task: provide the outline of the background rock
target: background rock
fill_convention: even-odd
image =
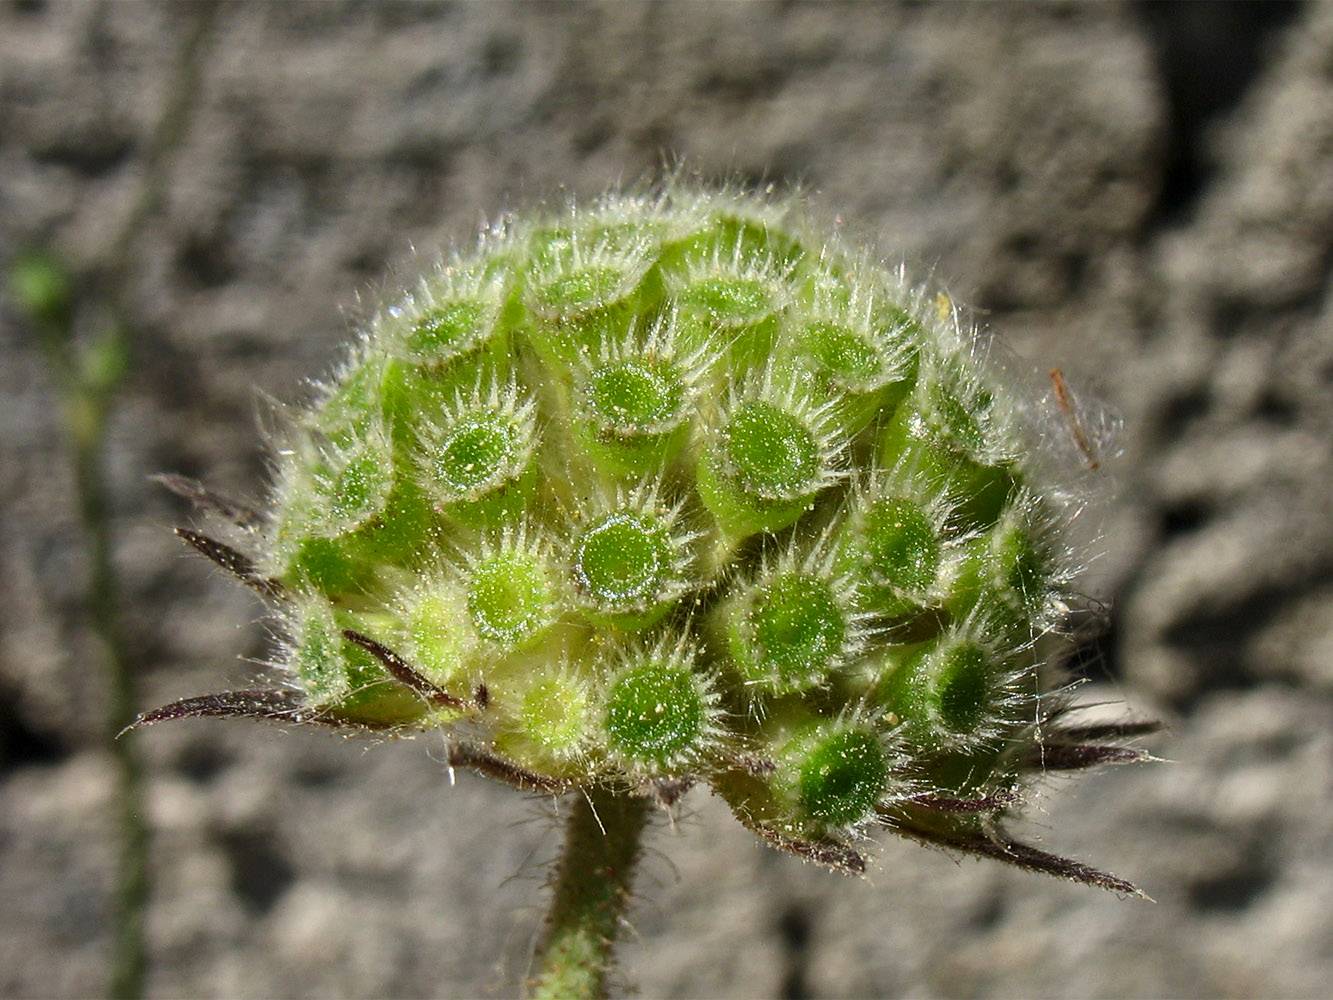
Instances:
[[[1248,5],[488,4],[222,3],[184,72],[181,54],[207,5],[28,2],[0,6],[0,266],[34,245],[60,253],[79,277],[87,334],[118,299],[130,322],[134,365],[111,424],[107,461],[120,600],[144,706],[252,679],[265,649],[257,602],[180,550],[166,528],[189,515],[146,477],[172,469],[251,496],[263,488],[262,397],[288,398],[333,362],[360,307],[440,248],[466,240],[481,219],[562,190],[584,197],[680,157],[705,176],[804,184],[819,213],[934,275],[1037,368],[1057,367],[1091,384],[1126,417],[1095,586],[1111,600],[1110,632],[1087,650],[1091,697],[1122,698],[1173,726],[1152,748],[1174,762],[1051,784],[1028,830],[1046,845],[1131,877],[1159,901],[1148,905],[887,841],[868,886],[825,874],[763,849],[701,792],[656,833],[624,962],[644,996],[1292,996],[1321,994],[1333,970],[1327,889],[1333,878],[1333,240],[1333,4]],[[462,774],[452,787],[429,740],[369,747],[238,723],[187,722],[143,738],[154,840],[149,991],[158,996],[512,995],[537,931],[555,810]],[[78,997],[105,988],[114,828],[113,771],[101,741],[105,689],[83,601],[85,565],[54,384],[11,304],[0,313],[0,575],[0,994]],[[176,131],[158,128],[165,108],[184,91],[186,111]]]

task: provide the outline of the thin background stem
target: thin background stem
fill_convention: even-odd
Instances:
[[[20,258],[9,278],[40,342],[61,397],[88,573],[86,600],[89,627],[100,649],[108,684],[105,724],[110,752],[117,768],[118,842],[108,996],[131,999],[143,996],[147,963],[145,928],[151,889],[148,862],[150,833],[143,809],[144,768],[133,734],[122,732],[134,719],[137,702],[134,677],[119,618],[119,584],[112,557],[111,501],[104,470],[106,435],[112,404],[128,368],[130,303],[135,244],[166,199],[170,154],[181,145],[199,97],[203,63],[219,3],[211,0],[192,6],[194,17],[173,68],[168,100],[146,147],[140,193],[98,266],[75,287],[62,266],[45,253]],[[79,329],[90,325],[97,333],[87,343],[80,343]]]

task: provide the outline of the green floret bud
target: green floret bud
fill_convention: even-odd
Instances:
[[[866,503],[840,532],[839,540],[844,559],[856,572],[866,610],[885,618],[894,618],[915,611],[934,602],[942,567],[944,541],[936,518],[921,504],[903,497],[887,496]]]
[[[606,431],[615,435],[628,437],[673,424],[679,420],[685,395],[683,381],[679,373],[668,365],[645,358],[619,362],[597,369],[589,379],[586,391],[588,408]]]
[[[962,643],[938,653],[933,668],[932,693],[940,725],[953,732],[963,734],[973,732],[980,726],[990,706],[990,695],[993,677],[993,671],[988,652],[976,643]]]
[[[703,314],[719,326],[739,326],[760,321],[772,313],[776,307],[772,286],[757,277],[736,276],[732,277],[720,276],[706,277],[702,276],[685,285],[678,293],[677,302],[683,309]]]
[[[535,311],[542,315],[551,315],[563,317],[574,316],[603,307],[626,294],[624,274],[610,267],[586,268],[553,278],[535,290]]]
[[[519,458],[521,441],[519,428],[502,414],[482,412],[465,414],[452,426],[441,444],[432,464],[433,484],[446,502],[475,498],[516,477],[521,467]]]
[[[326,706],[335,702],[346,694],[350,686],[348,664],[344,655],[344,639],[331,607],[327,602],[315,599],[302,602],[295,620],[294,639],[289,664],[313,705]]]
[[[553,622],[557,611],[556,594],[544,560],[534,553],[511,548],[479,559],[472,567],[467,589],[467,608],[476,631],[485,639],[511,649],[522,649],[538,639]]]
[[[883,284],[866,264],[859,265],[853,275],[823,278],[815,283],[810,311],[803,315],[793,309],[794,338],[797,349],[837,388],[851,394],[869,393],[910,377],[915,371],[921,327],[905,309],[885,301]]]
[[[857,434],[873,421],[883,422],[911,389],[918,370],[920,328],[904,310],[881,303],[874,280],[861,275],[850,289],[835,281],[824,281],[816,288],[813,312],[805,315],[793,308],[786,321],[791,325],[791,347],[797,367],[808,369],[811,386],[830,399],[831,418],[846,433]]]
[[[334,385],[326,388],[324,397],[312,411],[304,415],[302,422],[315,433],[336,442],[352,441],[382,423],[382,384],[391,361],[383,355],[374,354],[348,362]]]
[[[881,703],[904,722],[907,737],[928,746],[948,746],[960,742],[983,739],[991,735],[988,726],[998,714],[996,655],[980,642],[964,638],[952,638],[922,649],[908,658],[885,680],[880,693]]]
[[[1030,615],[1038,615],[1051,594],[1053,572],[1051,556],[1022,522],[1003,520],[992,533],[989,542],[992,571],[1001,591],[1013,606]]]
[[[817,727],[793,740],[781,753],[783,778],[791,787],[801,813],[810,820],[833,827],[851,827],[872,817],[886,790],[889,774],[889,762],[879,736],[868,726],[843,727],[832,724]]]
[[[1058,612],[1059,572],[1046,533],[1031,507],[1034,502],[1030,496],[1019,496],[1006,510],[994,528],[968,541],[962,550],[948,588],[944,606],[959,620],[979,608],[1011,631],[1017,639],[1029,638],[1032,632],[1044,626]]]
[[[902,498],[886,498],[871,505],[865,516],[865,543],[869,558],[869,566],[877,582],[912,595],[924,595],[933,589],[939,572],[941,556],[941,541],[930,518],[920,506]]]
[[[741,407],[730,419],[724,431],[725,452],[741,488],[757,497],[767,500],[788,500],[813,492],[822,473],[820,449],[815,435],[799,418],[765,402],[754,402]]]
[[[392,485],[392,468],[385,465],[382,454],[369,451],[354,457],[339,473],[331,486],[328,510],[331,521],[352,526],[363,523],[383,508]]]
[[[661,477],[668,463],[678,455],[689,439],[690,421],[701,382],[717,353],[703,350],[681,355],[675,342],[680,329],[676,313],[668,313],[646,325],[635,323],[603,340],[595,357],[587,357],[574,367],[574,436],[596,467],[612,475],[647,480]]]
[[[476,525],[516,513],[534,484],[533,454],[536,442],[535,405],[532,400],[521,401],[516,385],[501,389],[494,384],[486,394],[477,389],[468,402],[458,401],[451,419],[441,427],[430,426],[424,429],[417,459],[425,474],[425,488],[438,507],[464,523]]]
[[[774,262],[787,269],[801,258],[803,251],[795,235],[785,224],[787,207],[778,203],[760,203],[746,197],[732,198],[703,195],[694,198],[695,205],[681,204],[683,218],[698,217],[697,227],[683,233],[674,255],[685,261],[700,262],[716,260],[727,262]]]
[[[710,252],[698,252],[686,258],[683,271],[673,271],[668,276],[668,286],[674,294],[674,303],[684,312],[698,316],[718,327],[735,329],[759,324],[786,306],[791,294],[785,275],[769,256],[746,253],[740,242],[729,248],[715,244]]]
[[[525,734],[544,749],[557,756],[567,756],[578,752],[589,738],[588,722],[589,704],[586,686],[568,678],[553,676],[539,682],[523,694],[521,717]]]
[[[935,382],[930,385],[928,407],[924,410],[930,422],[943,439],[959,452],[975,459],[983,458],[988,453],[987,440],[983,430],[983,421],[994,404],[993,395],[987,390],[978,390],[968,406],[945,386]]]
[[[762,363],[771,355],[781,316],[793,300],[792,268],[765,254],[751,253],[746,237],[729,245],[705,238],[678,261],[664,261],[663,283],[672,308],[678,311],[684,341],[694,348],[721,347],[737,365],[750,366]]]
[[[660,648],[620,672],[613,681],[606,698],[605,726],[611,753],[632,767],[643,766],[669,772],[698,755],[711,730],[711,698],[706,682],[692,671],[690,658],[665,652]]]
[[[819,367],[828,372],[835,383],[845,387],[872,386],[882,374],[883,360],[873,344],[859,331],[845,324],[827,320],[816,320],[806,325],[799,333],[802,344]]]
[[[518,684],[513,717],[502,725],[497,733],[497,747],[514,758],[523,766],[543,773],[578,774],[588,766],[585,758],[597,739],[600,722],[591,684],[566,662],[554,667],[534,662]]]
[[[477,645],[476,635],[471,628],[467,596],[462,588],[453,580],[440,576],[421,581],[402,599],[399,613],[406,633],[404,651],[418,671],[440,687],[448,687],[464,674]]]
[[[718,436],[717,446],[704,454],[698,472],[700,497],[728,534],[743,536],[760,531],[776,531],[796,521],[811,505],[816,493],[838,480],[833,465],[837,447],[826,430],[813,419],[790,408],[761,399],[744,403],[732,410]]]
[[[655,246],[651,239],[643,239],[624,245],[610,234],[555,230],[536,234],[533,243],[534,265],[528,279],[527,304],[536,317],[549,321],[567,321],[603,310],[631,295],[652,263]]]
[[[381,317],[386,347],[397,357],[410,364],[428,366],[437,371],[470,355],[496,335],[506,294],[506,277],[481,264],[455,257],[422,282],[406,305],[390,307]]]
[[[667,524],[652,515],[629,510],[620,510],[599,518],[582,531],[575,545],[572,567],[576,588],[585,600],[587,613],[595,620],[612,620],[627,628],[645,628],[665,614],[669,603],[680,591],[680,565],[682,556]]]
[[[386,509],[394,483],[394,467],[388,446],[378,434],[371,434],[349,446],[346,451],[332,456],[326,469],[317,474],[314,482],[312,532],[325,537],[336,537],[352,531],[376,518]]]
[[[746,682],[779,693],[798,692],[822,683],[842,656],[849,640],[849,617],[830,582],[808,573],[791,572],[780,574],[755,589],[744,606],[735,613],[729,632],[731,654]]]
[[[689,402],[685,378],[674,363],[659,357],[646,356],[611,361],[593,370],[579,389],[579,420],[575,432],[595,463],[615,475],[640,477],[658,472],[684,445],[688,432],[686,407]]]
[[[416,694],[389,677],[380,664],[369,652],[344,638],[343,629],[368,627],[351,613],[338,609],[322,597],[306,594],[295,599],[288,622],[291,638],[286,663],[305,693],[310,707],[318,709],[322,717],[350,725],[392,726],[417,724],[428,717],[431,724],[443,720],[439,712],[434,711]]]
[[[429,310],[413,323],[405,338],[405,346],[413,358],[422,361],[442,361],[456,356],[484,337],[493,318],[486,304],[478,301],[465,300],[442,304]]]

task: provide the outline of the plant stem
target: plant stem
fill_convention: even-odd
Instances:
[[[560,861],[544,941],[538,955],[538,972],[531,989],[533,1000],[592,1000],[606,996],[607,977],[614,964],[613,950],[628,902],[650,804],[648,800],[601,789],[592,789],[577,799],[567,825],[564,851]]]
[[[110,505],[104,469],[107,417],[114,386],[77,385],[68,403],[77,499],[89,566],[87,597],[92,629],[103,649],[109,681],[107,737],[118,772],[119,838],[114,913],[114,939],[108,996],[119,999],[143,996],[146,967],[144,928],[149,892],[147,852],[149,833],[143,809],[143,767],[133,734],[115,738],[134,718],[135,695],[134,672],[119,625],[118,582],[111,556]]]

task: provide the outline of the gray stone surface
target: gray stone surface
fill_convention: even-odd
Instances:
[[[680,156],[704,175],[804,183],[820,213],[933,274],[1037,368],[1059,367],[1095,386],[1126,418],[1094,584],[1111,602],[1111,630],[1090,655],[1091,697],[1121,698],[1172,725],[1151,747],[1172,762],[1049,783],[1028,828],[1045,845],[1130,876],[1158,900],[1150,905],[887,841],[868,885],[824,874],[760,847],[701,791],[656,831],[625,951],[625,978],[648,997],[1322,996],[1333,964],[1333,342],[1333,4],[1189,6],[740,3],[223,4],[201,52],[181,135],[149,172],[157,120],[184,84],[175,66],[199,5],[9,1],[0,7],[0,266],[23,246],[48,246],[69,260],[89,293],[81,317],[95,327],[99,302],[118,296],[131,323],[135,366],[114,415],[107,458],[121,603],[144,706],[252,679],[265,647],[257,603],[179,548],[167,529],[189,515],[146,478],[171,469],[253,496],[264,481],[258,399],[289,397],[333,360],[358,309],[488,216],[563,189],[586,196]],[[189,722],[150,731],[142,741],[154,838],[149,991],[154,996],[501,996],[515,994],[534,939],[557,810],[462,774],[452,787],[430,740],[373,746],[237,723]],[[111,765],[99,741],[105,692],[83,602],[84,562],[53,383],[9,304],[0,304],[0,853],[0,995],[73,997],[101,993],[106,975],[114,809]],[[117,244],[147,189],[161,197]]]

